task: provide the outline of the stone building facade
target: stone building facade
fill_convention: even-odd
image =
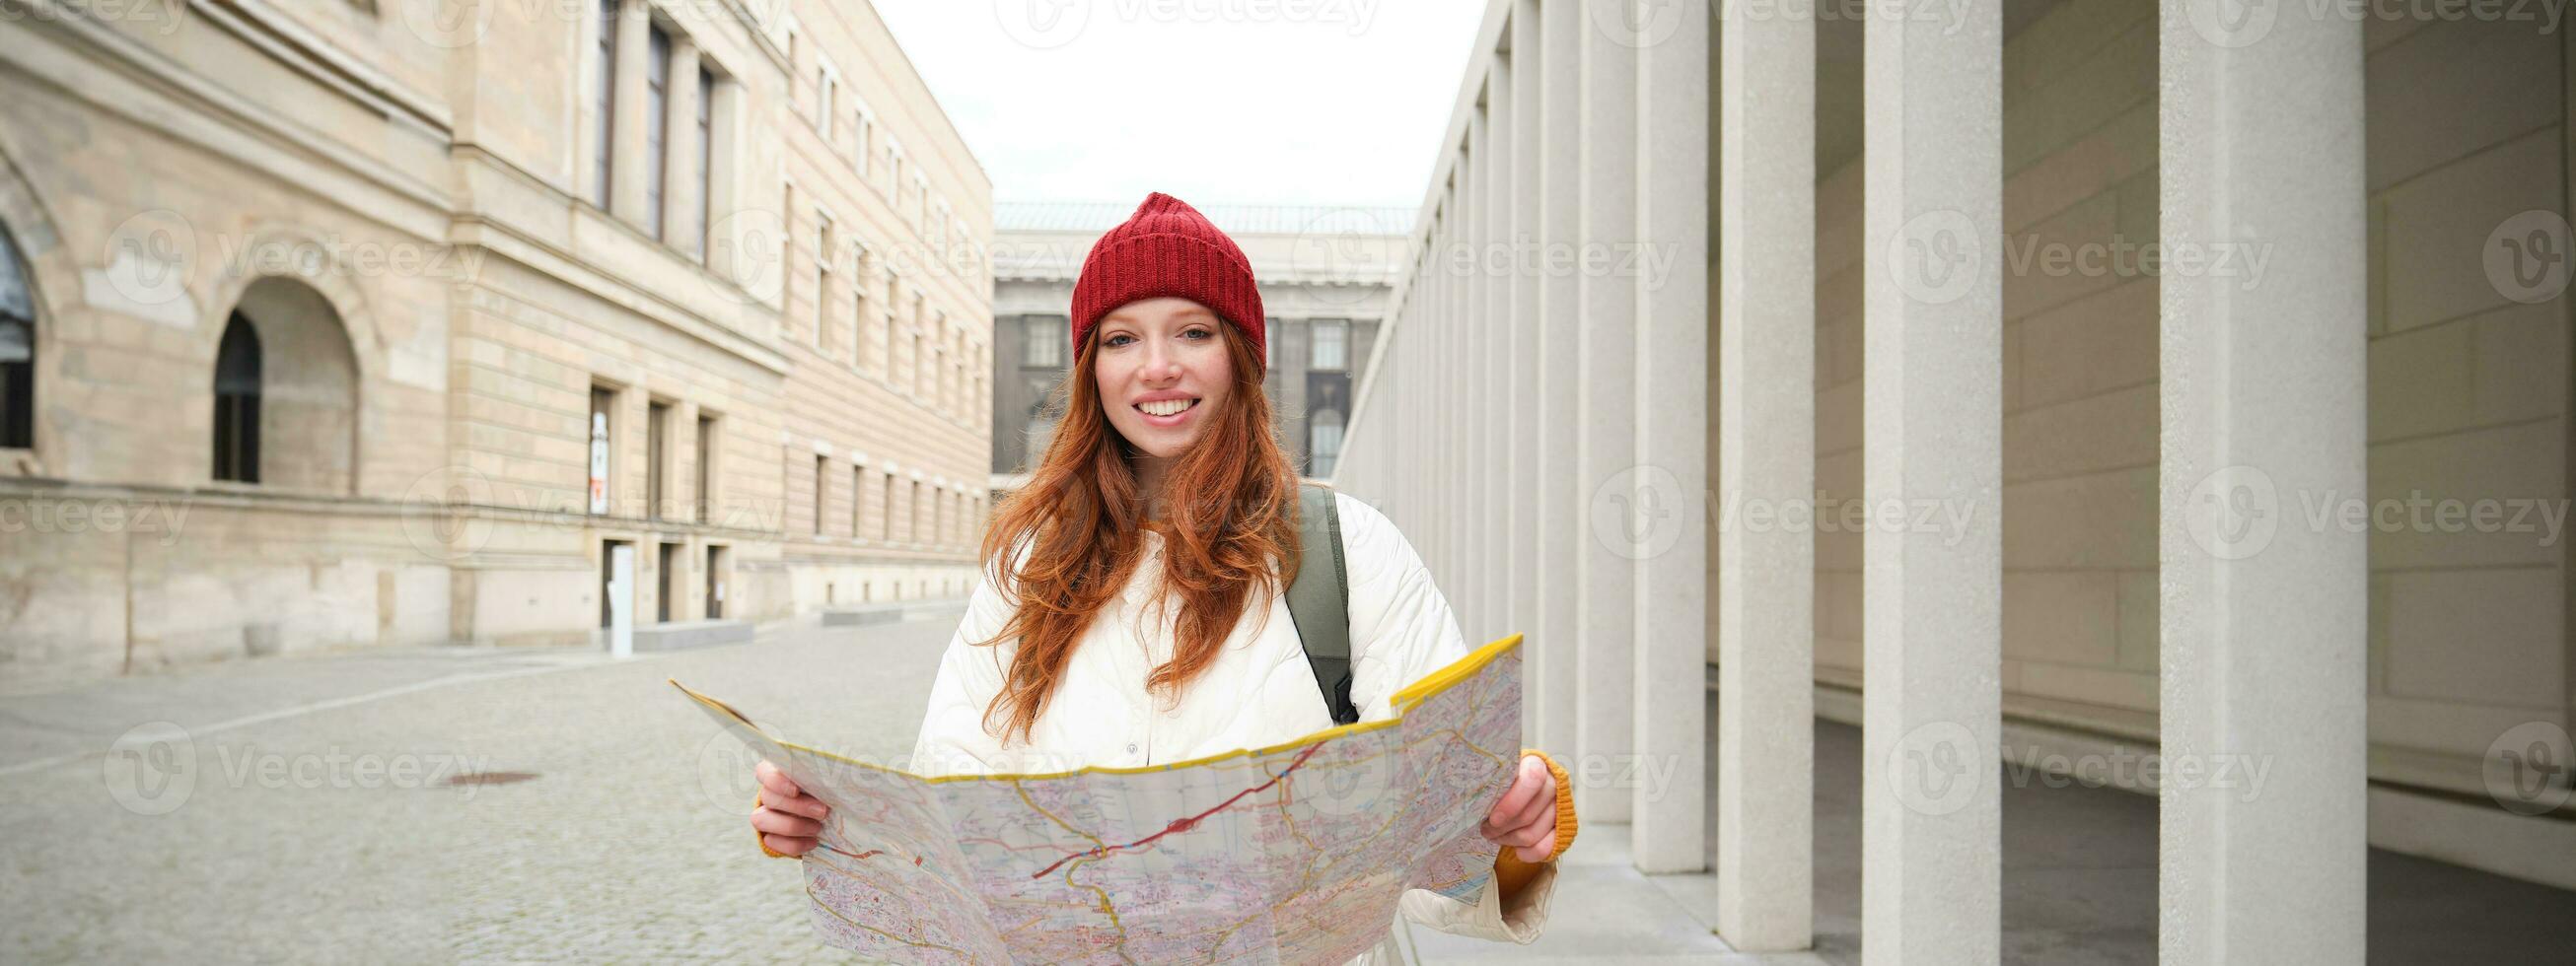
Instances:
[[[531,5],[329,0],[307,4],[13,5],[0,39],[0,400],[0,683],[59,681],[246,655],[420,643],[587,644],[607,626],[780,620],[837,602],[940,596],[965,587],[989,429],[978,404],[990,339],[988,179],[867,4],[622,1]]]
[[[1244,248],[1263,294],[1270,358],[1264,386],[1275,410],[1275,430],[1300,473],[1329,476],[1387,306],[1388,285],[1405,261],[1403,232],[1413,214],[1407,209],[1318,206],[1193,205]],[[1001,203],[996,210],[995,356],[992,360],[991,485],[996,492],[1008,490],[1050,438],[1063,401],[1057,391],[1071,364],[1067,314],[1083,258],[1100,235],[1132,214],[1135,202],[1089,203]]]

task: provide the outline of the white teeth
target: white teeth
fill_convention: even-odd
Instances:
[[[1138,404],[1137,408],[1150,415],[1166,417],[1176,414],[1194,406],[1198,400],[1192,399],[1176,399],[1142,403]]]

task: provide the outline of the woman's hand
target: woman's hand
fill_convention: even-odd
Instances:
[[[829,808],[817,798],[804,793],[799,786],[769,761],[761,760],[755,767],[755,775],[761,788],[760,805],[753,810],[749,820],[768,848],[789,856],[800,856],[817,846],[823,823],[829,817]]]
[[[1520,760],[1512,783],[1482,823],[1480,830],[1484,837],[1514,850],[1521,860],[1532,863],[1544,862],[1555,852],[1557,783],[1545,760],[1535,755],[1524,755]]]

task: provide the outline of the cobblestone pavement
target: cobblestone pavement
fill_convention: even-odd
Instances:
[[[287,657],[118,681],[67,692],[0,698],[0,830],[10,845],[0,890],[0,961],[399,962],[770,960],[841,959],[808,924],[796,863],[760,856],[745,820],[753,790],[746,753],[664,681],[669,677],[726,700],[795,739],[861,756],[907,753],[940,652],[956,624],[954,606],[913,611],[917,620],[858,628],[782,627],[749,644],[615,662],[587,652],[441,648],[339,656]]]

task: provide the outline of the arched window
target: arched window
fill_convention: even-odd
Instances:
[[[336,308],[318,291],[295,278],[265,277],[250,283],[232,309],[215,357],[214,478],[300,491],[346,494],[355,488],[359,380],[351,344]]]
[[[0,227],[0,448],[32,448],[35,343],[33,299],[26,273],[5,227]]]
[[[238,311],[231,314],[220,344],[216,368],[213,479],[259,483],[260,406],[262,395],[262,351],[254,325]]]

